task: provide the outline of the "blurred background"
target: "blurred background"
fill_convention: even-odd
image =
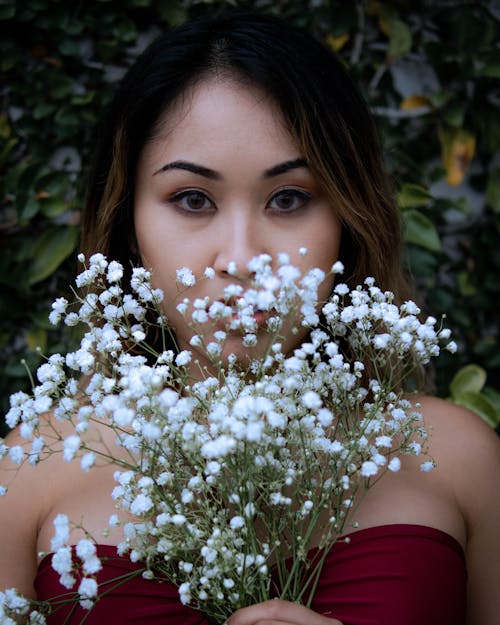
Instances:
[[[277,14],[308,29],[339,55],[357,81],[374,114],[383,140],[387,171],[391,174],[405,225],[406,246],[405,261],[428,311],[438,318],[444,314],[459,348],[457,355],[443,354],[432,373],[437,393],[475,410],[494,428],[500,424],[500,351],[499,346],[500,258],[500,2],[444,0],[381,1],[313,0],[269,0],[220,2],[207,0],[97,0],[68,2],[64,0],[4,0],[0,5],[0,370],[0,415],[8,410],[10,393],[31,388],[28,370],[34,373],[43,356],[70,348],[74,337],[50,326],[47,318],[53,298],[67,294],[75,274],[80,214],[84,199],[86,175],[92,160],[96,129],[117,81],[140,52],[161,32],[194,16],[234,5]],[[0,416],[0,435],[7,431]]]

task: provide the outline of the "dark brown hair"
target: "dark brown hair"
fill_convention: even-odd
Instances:
[[[137,162],[143,146],[156,135],[159,118],[193,83],[213,76],[234,79],[261,89],[277,104],[310,169],[322,186],[342,224],[340,259],[346,268],[342,279],[352,288],[371,275],[381,289],[394,291],[396,304],[405,300],[409,293],[401,262],[402,238],[399,211],[385,173],[376,128],[367,106],[338,58],[308,33],[292,26],[273,16],[250,13],[236,10],[217,17],[199,18],[161,36],[140,56],[119,85],[101,141],[90,182],[88,200],[83,220],[82,250],[86,255],[101,252],[127,266],[141,261],[134,256],[133,198]]]
[[[407,289],[401,266],[401,233],[399,213],[383,169],[381,152],[375,126],[366,105],[341,63],[334,54],[310,35],[272,16],[237,11],[217,17],[199,18],[161,36],[141,55],[120,84],[102,137],[89,187],[88,202],[84,213],[82,249],[87,254],[99,251],[129,266],[132,253],[134,180],[138,157],[144,144],[153,137],[158,118],[192,82],[211,76],[227,74],[263,89],[278,105],[311,170],[322,185],[343,225],[341,259],[346,267],[344,278],[351,285],[359,283],[368,275],[373,276],[381,288],[394,291],[398,300],[406,296]]]

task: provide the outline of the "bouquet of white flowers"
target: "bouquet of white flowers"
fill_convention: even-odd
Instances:
[[[50,321],[87,326],[79,348],[65,356],[54,354],[37,370],[38,384],[31,395],[13,394],[7,423],[33,442],[28,453],[21,447],[0,446],[0,457],[8,454],[15,463],[39,463],[48,444],[38,433],[41,415],[51,410],[56,420],[72,423],[72,433],[62,439],[64,461],[80,460],[83,471],[91,470],[102,450],[93,449],[84,434],[93,420],[114,432],[117,456],[110,450],[105,459],[117,464],[115,489],[110,493],[119,508],[130,513],[117,551],[144,565],[144,576],[177,583],[181,601],[202,611],[221,624],[237,609],[275,596],[310,605],[325,556],[350,523],[355,523],[355,508],[363,492],[386,471],[398,471],[401,454],[419,454],[426,436],[420,416],[403,392],[404,381],[440,351],[440,341],[453,351],[448,329],[436,330],[433,317],[421,323],[413,301],[396,307],[391,293],[381,291],[370,278],[353,290],[338,282],[328,302],[318,303],[317,291],[325,273],[315,268],[302,276],[284,253],[277,258],[274,272],[270,256],[262,255],[251,261],[252,281],[245,290],[241,283],[229,285],[220,300],[182,298],[178,307],[193,329],[192,346],[205,355],[205,364],[195,360],[190,350],[179,351],[161,307],[163,294],[151,286],[150,273],[143,268],[133,269],[128,293],[124,291],[122,266],[96,253],[76,280],[79,291],[72,311],[63,297],[54,302]],[[56,517],[52,564],[66,588],[73,588],[79,573],[78,598],[89,609],[100,596],[96,576],[102,565],[89,538],[78,542],[75,559],[68,544],[69,520],[62,514]],[[243,344],[251,348],[259,342],[256,311],[266,314],[265,354],[245,360],[225,351],[227,333],[240,332]],[[308,328],[307,339],[291,354],[282,351],[283,326],[288,318]],[[32,607],[13,590],[0,595],[0,617],[28,613]],[[188,268],[177,271],[178,284],[187,289],[197,280]],[[31,610],[31,623],[44,622],[40,611]],[[210,327],[224,319],[227,331]],[[342,273],[342,265],[336,262],[331,274]],[[213,270],[206,268],[204,279],[213,278]],[[432,468],[432,460],[425,459],[422,469]]]

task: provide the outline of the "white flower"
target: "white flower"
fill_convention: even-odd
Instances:
[[[180,600],[184,605],[188,604],[191,600],[190,589],[190,584],[189,582],[185,582],[181,584],[180,585],[178,589]]]
[[[192,355],[190,351],[188,350],[183,350],[176,356],[175,360],[175,364],[178,366],[184,366],[188,364],[191,360]]]
[[[255,506],[254,504],[250,502],[251,503],[246,504],[244,508],[244,515],[247,517],[252,517],[255,513]]]
[[[207,563],[212,563],[217,557],[217,551],[205,545],[206,546],[203,546],[201,550],[201,554]]]
[[[151,509],[154,505],[152,499],[148,496],[141,493],[135,498],[130,507],[130,511],[135,515],[140,515],[145,513]]]
[[[204,277],[208,279],[213,279],[215,276],[215,272],[213,268],[211,267],[206,267],[204,273]]]
[[[423,462],[420,466],[420,470],[423,472],[428,472],[434,469],[435,467],[435,463],[432,461],[425,461],[427,462]]]
[[[65,313],[68,305],[68,301],[65,297],[60,297],[55,300],[52,304],[52,310],[49,316],[49,320],[54,326],[59,322],[61,315]]]
[[[241,516],[236,516],[231,519],[230,523],[230,527],[232,530],[239,529],[243,528],[245,525],[245,521],[243,517]]]
[[[314,391],[308,391],[303,395],[301,400],[304,406],[312,410],[320,408],[322,405],[322,401],[320,396]]]
[[[78,589],[78,593],[81,597],[88,598],[93,598],[97,596],[98,588],[96,580],[92,578],[83,578],[80,583]]]
[[[69,537],[69,520],[66,514],[58,514],[55,518],[53,522],[55,529],[55,534],[51,540],[51,550],[56,551],[67,544]]]
[[[366,461],[362,463],[361,471],[361,475],[364,477],[371,477],[377,474],[379,470],[379,468],[375,462],[371,461]]]
[[[342,283],[339,283],[334,289],[334,293],[335,293],[341,296],[346,294],[349,293],[349,288],[346,284]]]
[[[94,452],[86,452],[82,457],[81,461],[81,465],[82,469],[87,473],[90,469],[95,463],[96,457]]]
[[[401,462],[399,458],[398,457],[394,457],[389,461],[388,465],[388,469],[393,472],[397,472],[399,471],[401,466]]]
[[[392,446],[392,438],[389,436],[384,435],[382,436],[378,436],[375,441],[375,445],[378,447],[382,447],[391,448]]]
[[[116,514],[112,514],[109,518],[108,523],[110,527],[117,527],[120,525],[120,521],[118,515]]]
[[[71,575],[73,564],[71,549],[68,545],[60,548],[53,554],[51,564],[52,568],[58,573],[60,574],[60,583],[68,589],[72,588],[75,583],[75,578]]]
[[[16,464],[20,464],[23,462],[24,458],[24,451],[22,447],[18,445],[14,446],[9,449],[9,456],[12,462]]]
[[[333,420],[333,415],[331,411],[325,408],[321,408],[318,412],[317,414],[317,418],[319,422],[323,427],[327,427],[332,424]]]
[[[224,434],[211,441],[208,441],[202,445],[201,450],[202,455],[207,458],[221,458],[233,451],[236,446],[236,441],[234,437]]]
[[[115,261],[111,261],[109,264],[107,274],[107,278],[110,283],[118,282],[123,276],[123,267],[119,262]]]
[[[126,427],[130,426],[135,416],[135,412],[130,408],[124,407],[120,407],[113,411],[113,419],[116,424],[120,427]]]
[[[386,349],[388,345],[392,342],[392,337],[391,335],[387,333],[382,333],[384,334],[380,334],[376,335],[373,339],[373,342],[374,346],[378,349]]]
[[[63,447],[63,456],[66,461],[70,462],[74,457],[81,445],[81,441],[80,437],[75,434],[69,436],[64,440]]]
[[[259,422],[255,421],[247,425],[246,432],[246,440],[252,442],[257,442],[261,440],[263,434],[264,426],[264,422]]]
[[[192,491],[186,488],[185,487],[182,491],[181,496],[182,503],[186,504],[191,503],[194,499],[194,495]]]

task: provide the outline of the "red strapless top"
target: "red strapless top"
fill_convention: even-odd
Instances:
[[[327,555],[312,605],[312,610],[329,617],[338,619],[345,625],[463,625],[465,621],[466,573],[464,553],[459,543],[447,533],[427,526],[399,524],[379,526],[358,531],[349,535],[349,542],[341,538]],[[175,585],[143,579],[140,574],[141,565],[132,563],[128,558],[118,556],[114,546],[98,545],[98,554],[104,565],[98,577],[101,598],[90,612],[81,609],[76,602],[54,612],[47,620],[47,625],[79,625],[84,617],[87,625],[210,625],[203,614],[181,604]],[[35,581],[35,586],[39,600],[51,600],[62,595],[73,595],[58,583],[58,575],[51,567],[51,555],[41,561]],[[127,580],[121,583],[116,580],[124,575]],[[128,577],[135,571],[139,571],[136,577]]]

